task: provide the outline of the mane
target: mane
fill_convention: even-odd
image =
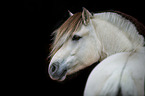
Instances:
[[[135,18],[131,16],[124,13],[118,11],[114,11],[114,12],[120,15],[134,24],[136,28],[139,33],[140,34],[144,36],[145,38],[145,26]],[[113,12],[113,11],[112,11],[112,12]]]
[[[57,51],[58,51],[60,47],[65,43],[63,42],[66,42],[72,34],[78,30],[78,29],[82,24],[82,12],[79,12],[75,14],[67,19],[58,29],[53,32],[55,35],[54,41],[51,47],[51,51],[50,56],[53,56],[56,52]]]
[[[140,35],[138,31],[136,26],[128,19],[127,19],[124,17],[120,15],[121,14],[121,11],[120,14],[119,14],[119,12],[114,13],[116,12],[103,12],[105,13],[100,13],[94,14],[94,17],[97,18],[104,20],[112,24],[121,30],[124,34],[130,41],[131,42],[132,42],[133,49],[135,49],[140,46],[143,46],[144,44],[144,39],[142,35]],[[145,27],[144,30],[142,31],[145,31]],[[127,14],[126,17],[128,17]],[[135,18],[134,21],[136,20]]]

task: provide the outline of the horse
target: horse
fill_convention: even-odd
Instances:
[[[91,13],[85,8],[83,8],[83,11],[74,14],[70,12],[70,17],[57,29],[53,33],[55,34],[53,43],[51,47],[51,51],[50,55],[51,59],[48,69],[48,74],[52,80],[63,81],[65,80],[66,76],[76,72],[85,68],[99,61],[100,63],[93,69],[88,78],[84,91],[84,96],[114,96],[118,95],[125,96],[144,96],[145,88],[145,57],[144,36],[139,33],[139,29],[142,29],[142,33],[145,30],[144,26],[138,29],[135,23],[128,19],[129,15],[121,15],[125,13],[115,11],[95,13]],[[132,19],[135,21],[137,19]]]

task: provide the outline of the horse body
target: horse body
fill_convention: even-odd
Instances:
[[[71,14],[71,16],[56,32],[55,38],[52,51],[52,59],[49,65],[49,69],[48,69],[50,77],[55,80],[63,81],[66,77],[66,76],[84,68],[98,61],[101,61],[101,63],[97,65],[91,73],[88,79],[84,93],[85,96],[108,95],[113,96],[117,95],[117,94],[120,89],[123,96],[132,95],[144,95],[144,91],[145,65],[145,55],[144,40],[143,36],[139,34],[137,29],[134,24],[124,18],[120,15],[116,13],[110,12],[101,13],[97,13],[92,16],[90,12],[84,8],[82,13]]]
[[[144,52],[145,48],[141,48],[138,52],[130,53],[132,52],[123,52],[112,55],[103,60],[99,65],[95,67],[89,76],[88,80],[87,81],[84,93],[84,96],[117,96],[119,89],[121,89],[121,92],[122,96],[143,96],[144,94],[144,83],[145,69],[144,71],[145,66],[144,61],[145,63],[145,54]]]

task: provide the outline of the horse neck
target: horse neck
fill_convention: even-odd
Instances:
[[[97,39],[98,37],[101,43],[102,49],[102,57],[100,58],[104,58],[116,53],[125,52],[129,52],[135,50],[134,43],[133,41],[132,41],[128,38],[127,37],[125,33],[126,32],[124,32],[115,26],[116,25],[111,24],[108,22],[104,20],[98,19],[94,19],[96,20],[92,20],[93,24],[95,27],[94,27],[96,31],[95,30],[97,37]],[[136,47],[138,46],[137,44]]]

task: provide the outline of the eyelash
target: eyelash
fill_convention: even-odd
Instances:
[[[72,38],[72,41],[77,41],[81,39],[83,37],[76,35],[75,34]]]

